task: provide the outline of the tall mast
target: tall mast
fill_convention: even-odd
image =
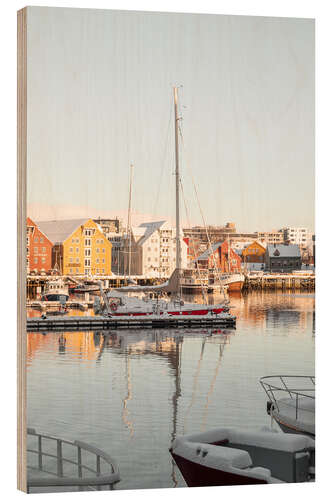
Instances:
[[[128,248],[128,277],[130,277],[131,273],[131,208],[132,188],[133,168],[133,164],[131,164],[130,167],[130,174],[129,195],[128,215],[127,228]]]
[[[174,102],[175,124],[175,164],[176,196],[176,269],[179,270],[181,269],[181,256],[180,233],[180,221],[179,198],[179,179],[180,181],[179,172],[179,147],[178,126],[178,122],[179,118],[178,113],[178,88],[174,86]],[[179,287],[179,274],[178,276],[178,289]]]

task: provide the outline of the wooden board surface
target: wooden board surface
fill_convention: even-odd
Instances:
[[[17,245],[17,485],[18,489],[27,492],[26,444],[26,343],[25,339],[26,327],[26,312],[25,308],[26,300],[26,178],[27,156],[27,13],[26,9],[18,10],[17,27],[17,62],[18,66],[17,99],[17,228],[18,232]]]

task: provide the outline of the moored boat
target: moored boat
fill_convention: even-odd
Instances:
[[[42,295],[42,301],[54,301],[65,302],[69,299],[68,286],[64,284],[63,279],[57,279],[55,280],[50,280],[47,284],[45,289]]]
[[[177,299],[172,300],[159,298],[153,299],[146,297],[141,298],[133,296],[128,296],[120,290],[114,290],[107,294],[111,310],[113,316],[148,316],[158,314],[165,314],[171,316],[204,316],[209,315],[214,316],[223,314],[230,317],[229,308],[227,304],[218,304],[212,305],[187,303],[181,300]]]
[[[266,430],[254,431],[246,429],[221,428],[202,433],[177,437],[169,450],[181,473],[187,485],[191,487],[206,486],[241,485],[279,483],[308,482],[314,480],[315,444],[313,439],[305,435],[294,435]]]
[[[283,432],[290,433],[297,433],[306,434],[315,438],[315,376],[309,376],[276,375],[278,376],[268,376],[260,378],[260,382],[268,397],[267,408],[267,413],[276,421]]]
[[[220,280],[222,285],[228,287],[228,292],[239,291],[241,291],[243,287],[245,279],[244,275],[240,273],[229,273],[225,274],[221,274]]]
[[[200,304],[186,303],[181,299],[182,285],[184,282],[184,275],[188,272],[181,267],[181,241],[179,195],[180,185],[179,162],[179,151],[178,144],[179,136],[178,95],[178,90],[175,86],[174,91],[175,123],[175,179],[176,183],[175,187],[176,195],[176,233],[175,244],[176,248],[175,269],[167,282],[163,284],[155,286],[129,286],[111,290],[105,297],[101,288],[101,295],[103,296],[106,309],[108,315],[117,316],[140,316],[145,317],[150,315],[181,316],[188,316],[203,317],[209,315],[213,318],[222,315],[225,319],[234,321],[234,317],[229,314],[229,309],[227,299],[222,303],[213,305],[209,304]],[[142,294],[148,294],[151,293],[158,297],[153,299],[146,295],[142,298]],[[163,294],[167,294],[171,297],[167,299],[158,298]],[[136,293],[136,297],[130,296],[126,296],[125,293]],[[130,222],[128,222],[128,232],[130,227]],[[96,311],[100,309],[97,303]],[[130,218],[130,208],[129,210],[129,220]],[[137,296],[141,293],[141,297]]]

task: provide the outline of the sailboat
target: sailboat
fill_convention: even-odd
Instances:
[[[107,295],[108,304],[107,305],[108,314],[114,316],[141,316],[154,315],[177,316],[181,315],[198,317],[210,315],[219,319],[224,316],[226,320],[231,319],[235,319],[229,312],[228,302],[225,300],[221,303],[212,305],[187,303],[181,299],[181,283],[184,273],[181,266],[181,242],[180,219],[180,202],[179,198],[180,188],[179,157],[179,125],[178,102],[178,87],[173,87],[174,99],[175,146],[175,171],[176,213],[176,268],[168,281],[160,285],[152,286],[128,286],[112,289]],[[172,296],[165,299],[160,298],[162,294]],[[127,296],[128,293],[136,294],[136,296]],[[151,298],[154,294],[157,298]],[[150,298],[147,294],[151,294]]]

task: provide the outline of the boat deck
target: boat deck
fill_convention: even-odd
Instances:
[[[289,398],[284,398],[277,401],[277,406],[272,412],[273,416],[278,422],[281,425],[288,429],[301,432],[305,432],[315,436],[315,400],[307,397],[300,397],[298,400]]]

